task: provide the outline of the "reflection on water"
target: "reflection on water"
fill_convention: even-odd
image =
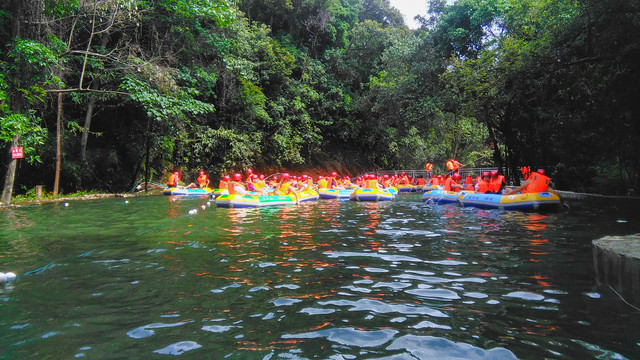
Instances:
[[[0,358],[68,358],[72,357],[141,358],[165,355],[198,358],[319,358],[326,359],[387,358],[427,359],[438,358],[633,358],[639,351],[640,322],[637,312],[607,290],[595,288],[590,241],[603,235],[638,233],[637,219],[629,212],[615,214],[602,208],[546,214],[514,212],[422,204],[418,196],[401,194],[395,202],[371,203],[324,201],[285,207],[254,209],[217,209],[211,200],[174,197],[133,198],[127,203],[119,199],[12,209],[0,213],[0,271],[13,271],[21,275],[15,281],[0,287]]]

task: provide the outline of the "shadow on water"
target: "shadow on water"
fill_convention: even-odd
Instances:
[[[198,358],[209,356],[239,358],[516,358],[633,358],[638,352],[639,316],[616,296],[595,286],[590,241],[603,235],[639,233],[638,212],[622,206],[605,207],[570,204],[569,210],[553,213],[527,213],[423,204],[417,194],[401,194],[394,202],[379,203],[321,201],[294,206],[253,209],[217,209],[213,200],[163,197],[106,200],[16,209],[0,214],[0,270],[19,273],[17,280],[0,287],[0,348],[6,358],[68,358],[72,357],[145,358],[166,354]]]

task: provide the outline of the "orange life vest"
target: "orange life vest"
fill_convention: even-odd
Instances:
[[[485,193],[488,191],[490,191],[489,187],[489,183],[483,180],[484,179],[479,179],[481,180],[478,180],[476,187],[478,193]]]
[[[467,185],[472,184],[473,182],[473,178],[469,175],[467,176],[466,176],[464,184]]]
[[[505,180],[504,176],[503,175],[499,175],[494,179],[492,178],[489,184],[489,188],[491,192],[496,193],[500,192],[500,190]]]
[[[227,189],[228,187],[228,182],[223,180],[220,180],[218,189]]]
[[[167,185],[173,187],[178,186],[179,176],[175,174],[171,174],[170,176]]]
[[[432,171],[432,167],[433,167],[432,163],[427,163],[425,166],[425,171],[430,172]]]
[[[208,178],[207,180],[207,175],[202,175],[197,178],[197,183],[201,186],[206,186],[207,184]]]
[[[455,184],[457,184],[457,182],[450,177],[446,179],[444,185],[444,190],[447,191],[459,191],[459,188],[454,188],[450,185]]]
[[[523,191],[523,193],[538,193],[547,191],[550,182],[550,178],[544,175],[542,175],[536,172],[532,172],[530,178],[531,181]]]
[[[374,179],[370,179],[365,182],[365,188],[370,189],[377,189],[377,180]]]
[[[446,167],[447,171],[455,170],[454,169],[454,160],[448,160],[446,163]]]
[[[432,177],[431,180],[431,184],[435,186],[439,185],[439,183],[440,183],[438,178],[436,177]]]

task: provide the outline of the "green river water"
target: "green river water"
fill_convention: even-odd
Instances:
[[[419,194],[400,194],[393,203],[360,203],[322,200],[297,206],[250,209],[218,209],[213,200],[156,196],[83,201],[0,210],[0,272],[14,271],[19,277],[0,286],[0,359],[148,359],[177,357],[199,359],[566,359],[640,359],[640,312],[622,301],[612,290],[595,286],[591,241],[606,235],[626,235],[640,232],[640,212],[621,206],[580,204],[556,213],[527,213],[422,204]]]

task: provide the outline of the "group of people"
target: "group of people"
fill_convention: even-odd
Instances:
[[[314,187],[340,190],[355,187],[383,189],[400,185],[427,185],[424,177],[412,178],[403,171],[399,174],[378,176],[374,174],[366,174],[353,179],[348,176],[339,176],[335,171],[326,176],[319,175],[315,184],[312,177],[307,175],[293,176],[287,173],[269,177],[269,182],[263,174],[254,174],[252,169],[247,169],[245,177],[240,173],[236,173],[232,176],[226,175],[220,180],[218,188],[228,190],[229,194],[245,194],[249,192],[265,195],[279,195],[296,194],[307,189]],[[496,170],[483,172],[479,177],[467,175],[463,181],[459,171],[460,167],[464,165],[452,158],[446,162],[447,175],[431,175],[432,163],[425,165],[426,177],[431,185],[443,187],[445,191],[459,191],[464,190],[482,193],[505,194],[544,192],[555,192],[549,185],[551,179],[547,176],[543,168],[533,172],[527,166],[520,169],[525,180],[518,188],[506,188],[505,177]],[[204,171],[200,171],[195,183],[188,184],[185,188],[206,188],[210,186],[210,179]],[[177,171],[170,175],[167,185],[171,187],[181,187],[180,175]]]
[[[191,183],[183,187],[187,188],[204,188],[209,187],[210,183],[209,177],[205,173],[203,170],[199,171],[199,175],[196,180],[196,183]],[[176,171],[169,176],[167,183],[168,187],[181,187],[183,183],[180,180],[180,172]]]

